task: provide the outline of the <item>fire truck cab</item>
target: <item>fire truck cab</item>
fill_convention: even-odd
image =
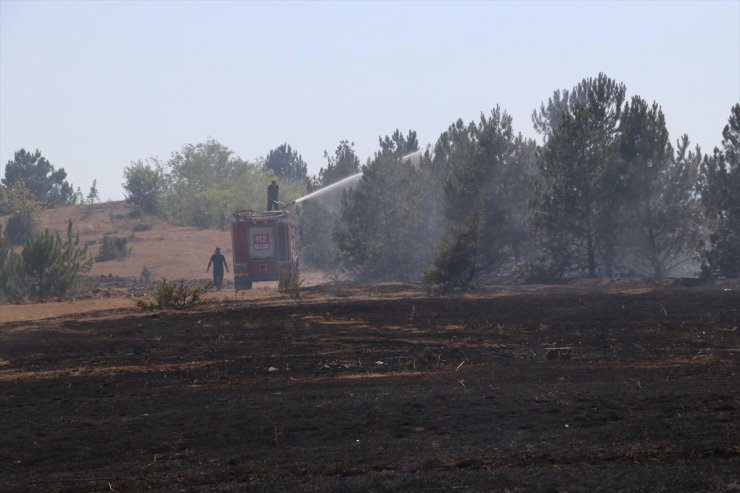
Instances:
[[[232,238],[234,286],[237,291],[251,289],[253,282],[268,281],[278,281],[281,285],[291,279],[297,279],[299,262],[296,250],[297,228],[295,221],[286,210],[263,212],[255,212],[251,210],[240,210],[235,212],[231,230]]]

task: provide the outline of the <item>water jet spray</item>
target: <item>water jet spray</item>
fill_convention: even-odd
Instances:
[[[318,190],[285,204],[286,207],[312,199],[334,190],[352,185],[362,177],[363,173],[359,172]]]

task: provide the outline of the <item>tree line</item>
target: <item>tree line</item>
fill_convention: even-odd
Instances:
[[[359,279],[422,281],[434,290],[467,289],[496,277],[559,278],[633,275],[655,277],[696,275],[737,277],[740,273],[740,103],[733,105],[722,133],[722,147],[706,155],[684,135],[672,143],[660,104],[628,95],[625,85],[601,74],[585,79],[571,89],[557,90],[532,113],[532,122],[542,141],[528,140],[514,130],[511,116],[498,106],[471,123],[455,120],[430,147],[420,148],[415,131],[380,137],[378,150],[362,165],[350,141],[341,141],[333,153],[325,152],[326,165],[313,177],[299,153],[286,142],[254,162],[245,161],[214,139],[184,146],[166,161],[154,158],[134,162],[123,169],[125,198],[144,212],[161,215],[171,222],[203,228],[227,228],[234,209],[264,210],[267,183],[278,178],[285,203],[362,171],[362,177],[352,188],[301,203],[296,211],[303,229],[303,260],[320,268],[344,270]],[[32,224],[34,214],[20,214],[30,209],[74,203],[76,197],[62,170],[56,171],[42,156],[21,151],[6,167],[1,208],[13,221]]]
[[[360,278],[422,280],[432,288],[442,290],[471,287],[496,277],[557,278],[608,276],[737,276],[740,272],[740,104],[734,104],[722,133],[722,148],[706,156],[683,135],[672,145],[661,107],[638,96],[628,97],[625,85],[601,74],[583,80],[571,90],[558,90],[532,114],[532,120],[543,141],[539,144],[514,132],[511,117],[498,106],[470,124],[458,119],[441,134],[434,146],[420,152],[414,131],[380,139],[380,149],[363,168],[363,179],[343,198],[340,215],[332,227],[334,260]],[[418,155],[416,163],[405,156]]]

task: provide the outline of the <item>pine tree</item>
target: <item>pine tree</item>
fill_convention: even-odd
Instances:
[[[621,252],[621,271],[626,272],[646,273],[658,278],[666,276],[679,266],[690,261],[698,239],[697,202],[695,188],[699,169],[696,157],[700,155],[699,148],[695,154],[688,150],[689,142],[687,135],[678,142],[679,148],[674,158],[662,111],[656,102],[650,106],[636,95],[624,108],[620,125],[619,149],[622,168],[620,175],[620,217],[618,245]]]
[[[88,205],[92,205],[100,200],[99,193],[97,187],[97,181],[98,180],[94,179],[91,186],[86,198],[86,202]]]
[[[27,286],[27,294],[33,298],[42,298],[50,296],[65,296],[72,292],[77,286],[80,274],[89,271],[93,260],[87,255],[87,246],[79,246],[79,234],[73,235],[72,230],[72,223],[70,219],[67,229],[66,238],[63,240],[58,233],[53,234],[47,229],[42,233],[29,237],[24,244],[21,254],[22,264],[22,270]]]
[[[293,150],[289,144],[285,143],[270,151],[264,163],[265,167],[273,172],[276,176],[286,180],[298,181],[306,183],[308,179],[307,172],[307,165],[297,151]]]
[[[35,201],[45,208],[75,204],[76,196],[73,186],[66,181],[67,175],[63,167],[57,170],[37,149],[33,154],[22,149],[15,153],[14,158],[5,165],[5,178],[1,180],[3,185],[9,189],[19,182],[23,182],[33,195]]]
[[[538,157],[538,165],[542,178],[532,205],[531,221],[536,239],[544,254],[543,261],[549,274],[560,276],[568,274],[613,275],[616,264],[616,211],[619,202],[620,182],[620,171],[616,142],[626,87],[601,74],[595,79],[584,79],[568,97],[559,99],[557,104],[552,102],[541,116],[539,128],[546,128],[545,143]]]
[[[45,222],[42,212],[42,207],[35,199],[32,191],[21,181],[16,182],[8,189],[3,190],[3,209],[7,211],[10,215],[6,223],[5,232],[6,238],[14,245],[22,244],[26,238],[40,230],[43,226]]]
[[[710,243],[702,249],[703,262],[702,269],[706,276],[715,276],[740,277],[740,103],[732,107],[728,124],[723,129],[722,149],[715,148],[713,156],[705,156],[702,168],[702,180],[701,195],[706,217],[711,221],[713,231],[709,239]]]
[[[534,143],[514,135],[511,117],[497,106],[488,116],[482,114],[479,122],[466,125],[460,120],[450,126],[437,142],[432,167],[434,174],[444,178],[444,237],[436,248],[432,266],[425,271],[424,281],[449,289],[456,287],[466,288],[481,277],[508,273],[526,256],[527,230],[526,221],[528,202],[533,191]]]
[[[419,149],[415,133],[410,131],[407,137],[396,131],[392,136],[380,140],[381,149],[364,169],[362,178],[354,189],[347,194],[343,204],[341,219],[334,235],[340,257],[346,266],[360,278],[380,280],[415,280],[420,277],[422,268],[430,259],[434,228],[423,210],[424,182],[421,170],[402,157]]]
[[[354,144],[346,140],[341,140],[333,156],[325,152],[324,155],[327,161],[327,167],[319,170],[319,187],[325,187],[357,173],[360,171],[360,162],[354,150]]]
[[[333,238],[333,234],[339,220],[342,205],[343,189],[339,189],[326,192],[312,199],[302,203],[299,211],[300,223],[303,234],[301,244],[302,259],[314,267],[333,269],[337,267],[339,253]],[[319,178],[316,184],[318,188],[328,186],[350,176],[357,174],[360,169],[359,160],[355,153],[353,144],[343,139],[337,147],[333,156],[325,155],[328,167],[320,169]]]
[[[20,281],[20,274],[19,270],[20,262],[20,258],[19,254],[15,253],[6,239],[3,234],[2,224],[0,227],[0,302],[12,301],[11,302],[22,300],[23,294],[23,287]]]

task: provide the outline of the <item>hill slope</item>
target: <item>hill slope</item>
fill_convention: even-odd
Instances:
[[[122,201],[97,204],[92,206],[78,205],[48,210],[44,213],[49,229],[65,234],[68,220],[73,220],[73,230],[79,232],[81,242],[87,242],[89,251],[93,257],[97,254],[105,234],[129,238],[128,245],[132,252],[124,259],[94,263],[89,275],[94,277],[109,276],[128,278],[139,277],[145,266],[152,274],[152,278],[183,279],[205,279],[209,277],[205,272],[209,257],[217,245],[221,248],[227,259],[231,259],[231,243],[229,231],[201,230],[190,227],[173,226],[154,216],[131,217],[132,207]]]

